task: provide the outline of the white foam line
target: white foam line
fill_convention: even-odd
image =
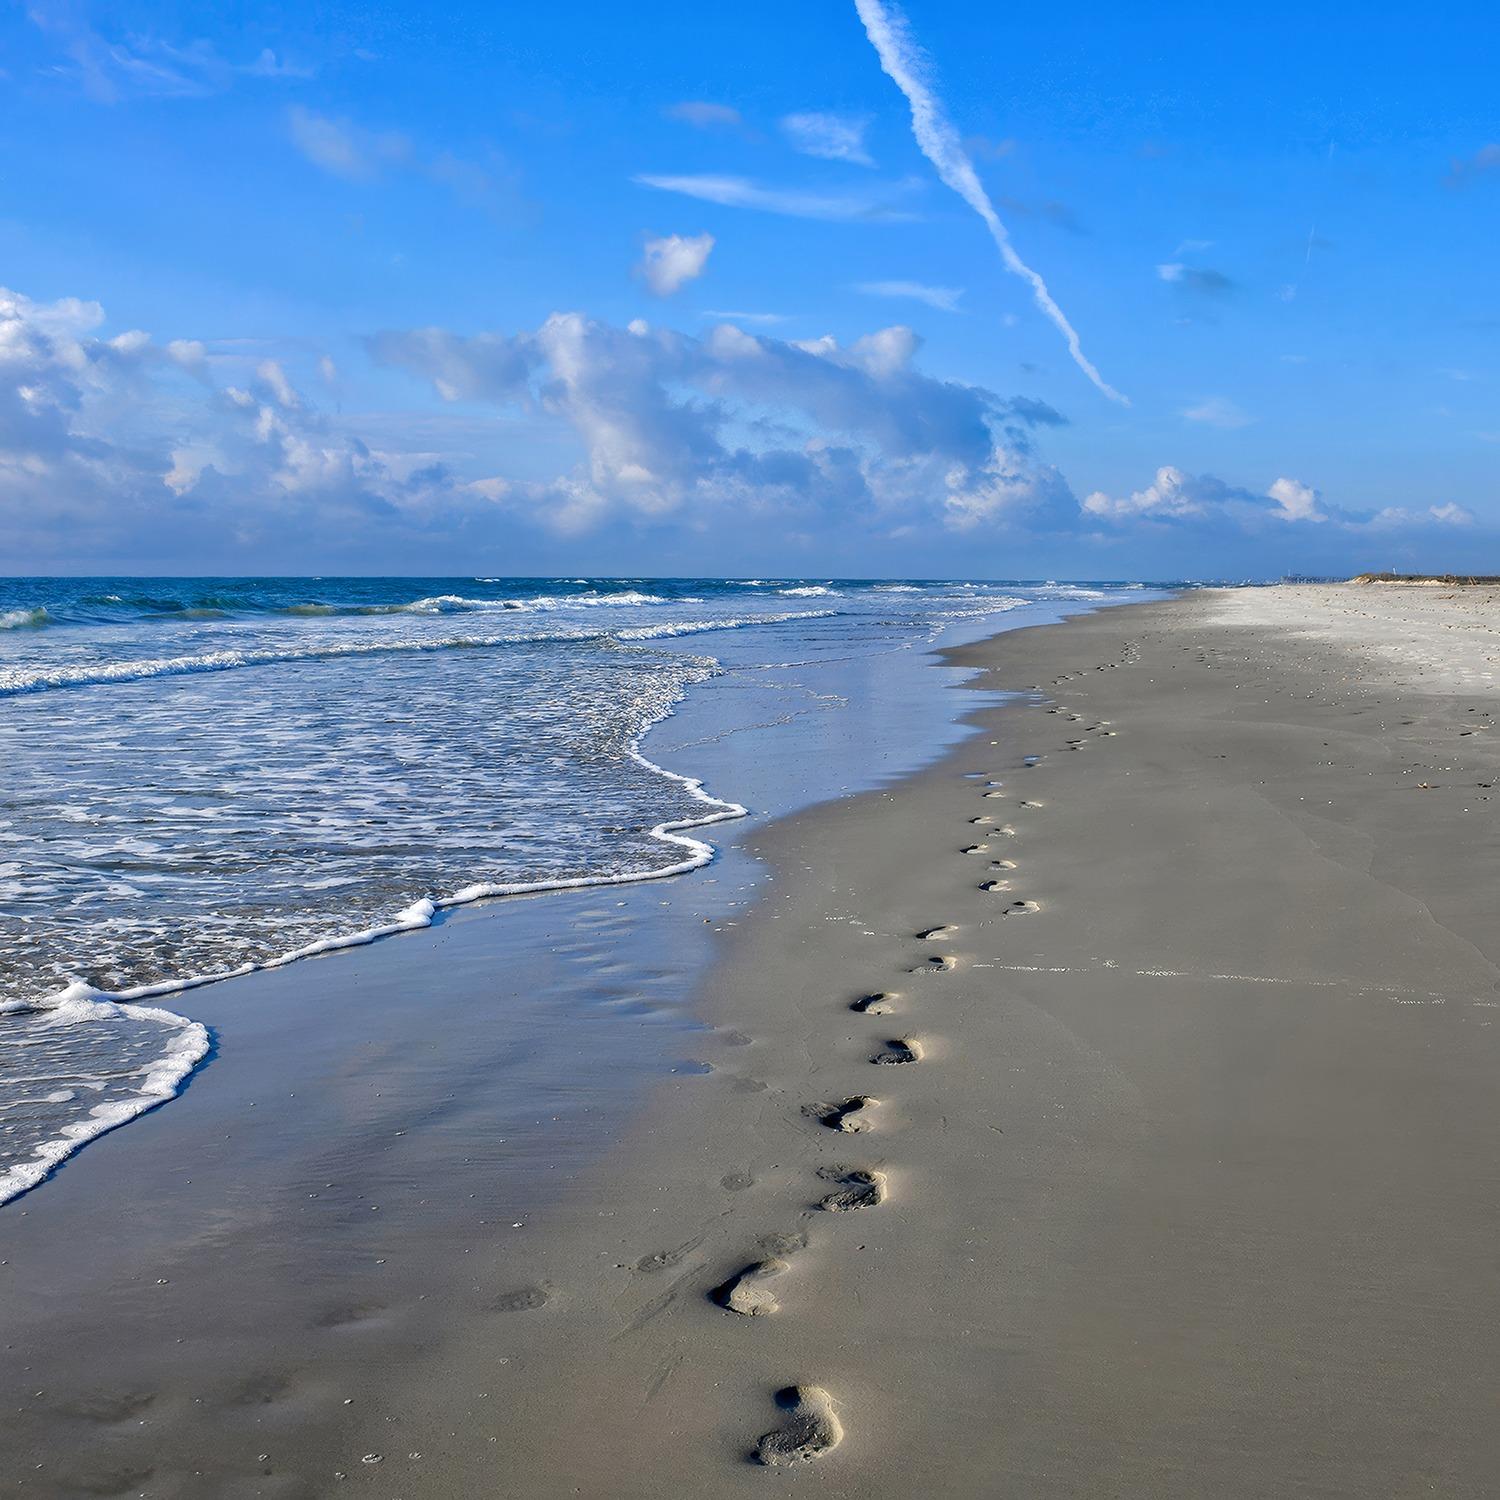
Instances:
[[[91,1140],[175,1096],[209,1048],[209,1033],[202,1024],[164,1010],[138,1006],[135,1002],[176,993],[260,971],[280,968],[302,959],[367,945],[394,935],[430,927],[439,911],[491,898],[586,887],[630,884],[688,873],[712,862],[716,852],[710,843],[690,836],[684,831],[746,816],[749,808],[708,794],[701,779],[669,770],[646,757],[638,747],[646,732],[676,711],[674,705],[646,722],[628,746],[628,755],[641,766],[683,786],[690,796],[710,809],[700,817],[666,820],[648,830],[651,838],[686,851],[685,857],[649,870],[518,882],[476,883],[439,898],[421,898],[388,922],[352,933],[313,942],[267,960],[112,992],[99,991],[79,981],[43,1000],[0,1002],[0,1014],[29,1010],[54,1012],[79,1020],[78,1006],[95,1005],[182,1028],[183,1039],[145,1076],[139,1098],[103,1108],[46,1145],[35,1159],[0,1176],[0,1206],[39,1183],[63,1160]]]
[[[161,1008],[124,1006],[115,998],[77,982],[44,1002],[0,1002],[0,1014],[34,1011],[48,1013],[42,1025],[64,1025],[117,1016],[156,1022],[178,1033],[163,1055],[140,1070],[140,1085],[134,1097],[95,1107],[88,1115],[67,1125],[59,1136],[42,1144],[31,1158],[0,1173],[0,1206],[40,1184],[62,1161],[93,1140],[175,1097],[209,1050],[210,1036],[206,1026]]]

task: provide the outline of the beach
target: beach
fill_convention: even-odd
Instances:
[[[636,1497],[800,1492],[832,1497],[1491,1495],[1500,1457],[1494,1421],[1498,968],[1493,896],[1495,592],[1310,586],[1192,593],[996,635],[946,653],[974,693],[966,735],[919,769],[767,822],[722,825],[720,861],[678,878],[475,906],[428,930],[204,989],[190,1011],[214,1029],[218,1050],[179,1099],[89,1146],[39,1190],[3,1209],[8,1491],[27,1495]],[[546,1030],[548,996],[568,1009],[573,1066],[540,1093],[508,1039]],[[662,902],[695,955],[680,1006],[654,946]],[[657,1064],[629,1061],[649,1027]]]

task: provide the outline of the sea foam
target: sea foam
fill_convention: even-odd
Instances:
[[[34,1093],[7,1101],[3,1116],[9,1137],[22,1120],[31,1127],[25,1154],[0,1153],[0,1204],[36,1186],[67,1157],[90,1141],[174,1097],[210,1049],[210,1036],[204,1025],[159,1008],[127,1005],[78,981],[43,1002],[0,1002],[0,1056],[7,1054],[5,1073],[34,1083]],[[75,1105],[80,1095],[98,1101],[81,1114]]]

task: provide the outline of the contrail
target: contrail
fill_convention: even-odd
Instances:
[[[923,79],[924,60],[904,18],[878,0],[855,0],[856,10],[879,57],[882,68],[904,94],[911,108],[913,131],[918,145],[946,185],[964,199],[986,224],[1007,269],[1030,284],[1036,304],[1063,335],[1073,360],[1104,395],[1127,406],[1130,401],[1106,382],[1083,352],[1077,333],[1051,295],[1043,278],[1019,257],[962,144],[960,136]]]

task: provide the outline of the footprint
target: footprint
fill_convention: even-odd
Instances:
[[[970,819],[969,823],[976,826],[993,824],[994,820],[991,815],[982,815]]]
[[[721,1178],[721,1187],[730,1192],[740,1192],[754,1186],[755,1180],[751,1173],[743,1171],[735,1171],[727,1174]]]
[[[1005,916],[1038,913],[1041,908],[1039,903],[1033,900],[1017,899],[1011,903],[1001,915]]]
[[[1009,794],[1001,790],[995,790],[984,793],[985,798],[990,799],[1002,799],[1007,798]]]
[[[958,930],[957,926],[949,924],[944,924],[927,929],[916,934],[919,941],[937,941],[955,935]]]
[[[982,883],[979,888],[983,891],[989,893],[1001,893],[1011,890],[1011,884],[1008,880],[998,879]]]
[[[988,852],[989,845],[981,843],[977,843],[965,847],[960,851],[967,855],[976,855]]]
[[[1022,799],[1018,805],[1024,808],[1039,809],[1047,805],[1039,801]]]
[[[885,1175],[879,1171],[842,1167],[824,1168],[819,1175],[838,1184],[837,1189],[824,1197],[819,1206],[827,1212],[848,1212],[879,1206],[885,1199],[887,1190]]]
[[[501,1312],[513,1312],[538,1309],[550,1302],[550,1293],[542,1287],[529,1287],[512,1291],[497,1298],[492,1305],[493,1310]]]
[[[913,973],[934,972],[948,972],[956,967],[956,959],[951,956],[934,954],[928,956],[923,962],[909,971]]]
[[[813,1384],[785,1388],[776,1394],[776,1401],[789,1415],[781,1427],[762,1435],[756,1446],[755,1457],[759,1463],[769,1466],[785,1466],[818,1459],[838,1446],[843,1437],[843,1430],[827,1391]]]
[[[918,1062],[923,1054],[920,1043],[914,1039],[896,1039],[887,1042],[885,1049],[871,1059],[872,1063],[879,1065],[896,1065]]]
[[[991,868],[996,869],[1004,869],[1013,870],[1017,868],[1017,862],[1010,859],[1003,858],[991,861]]]
[[[887,992],[876,992],[851,1001],[850,1009],[863,1014],[881,1015],[890,1013],[896,1009],[896,996]]]
[[[1018,837],[1017,830],[1012,826],[1007,824],[995,828],[994,831],[997,835],[1007,837]]]
[[[870,1129],[873,1109],[878,1101],[868,1096],[855,1096],[840,1102],[806,1106],[803,1111],[829,1128],[844,1133],[857,1133]]]
[[[714,1302],[727,1310],[746,1316],[755,1316],[779,1311],[779,1305],[773,1293],[761,1284],[785,1273],[790,1267],[785,1259],[770,1257],[763,1261],[751,1263],[709,1294]]]

